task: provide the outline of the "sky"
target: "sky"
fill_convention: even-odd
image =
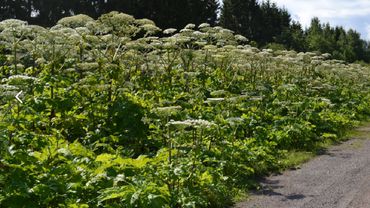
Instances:
[[[272,2],[276,2],[280,7],[284,7],[289,11],[291,15],[293,20],[298,20],[302,24],[304,28],[309,26],[310,22],[313,17],[318,17],[321,21],[323,23],[329,22],[331,26],[343,26],[346,30],[351,28],[361,33],[361,36],[363,39],[370,40],[370,0],[272,0]]]

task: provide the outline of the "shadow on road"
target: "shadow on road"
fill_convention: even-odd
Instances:
[[[284,188],[284,186],[279,185],[281,181],[277,180],[263,179],[261,181],[261,184],[263,184],[260,190],[254,191],[255,196],[256,195],[273,196],[279,196],[284,198],[283,201],[296,200],[301,200],[306,198],[306,196],[302,194],[295,194],[285,195],[280,193],[274,190]]]

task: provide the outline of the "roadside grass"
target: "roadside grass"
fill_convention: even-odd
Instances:
[[[349,143],[343,148],[356,149],[360,149],[363,145],[366,140],[370,139],[370,120],[365,121],[357,123],[354,128],[347,131],[341,136],[334,140],[330,139],[324,140],[318,143],[310,150],[295,150],[287,151],[281,159],[279,166],[279,168],[269,173],[266,173],[266,175],[273,174],[278,174],[284,171],[289,170],[295,170],[300,169],[301,165],[309,161],[317,156],[325,154],[328,148],[337,145],[341,144],[346,141],[353,140],[353,142]],[[250,195],[250,191],[254,190],[258,191],[261,188],[258,181],[264,176],[257,176],[256,178],[248,180],[248,184],[244,190],[237,190],[238,194],[233,198],[235,203],[243,201],[248,201]]]
[[[340,144],[346,141],[354,139],[352,143],[349,144],[350,148],[358,149],[362,147],[363,143],[366,139],[370,139],[370,121],[368,120],[364,122],[359,122],[354,128],[349,130],[337,139],[333,140],[330,139],[324,140],[316,144],[317,145],[311,149],[313,150],[307,151],[299,151],[295,150],[287,152],[285,156],[282,160],[282,165],[279,171],[283,171],[287,169],[296,169],[300,167],[304,163],[319,155],[325,154],[325,153],[329,147]]]

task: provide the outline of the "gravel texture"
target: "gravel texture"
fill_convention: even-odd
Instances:
[[[370,138],[370,126],[361,128],[357,130],[368,138],[355,138],[333,147],[329,148],[326,152],[307,163],[302,165],[300,169],[287,171],[282,174],[265,178],[261,182],[261,190],[252,194],[248,201],[236,204],[234,208],[370,208]]]

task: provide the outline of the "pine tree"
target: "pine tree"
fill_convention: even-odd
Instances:
[[[212,24],[212,25],[216,24],[217,20],[217,12],[219,8],[219,4],[217,0],[188,0],[189,3],[190,15],[192,19],[192,23],[196,24],[200,24],[206,22]]]
[[[59,0],[34,0],[33,5],[35,12],[37,15],[34,20],[34,23],[39,25],[46,26],[51,26],[55,24],[58,20],[64,17],[73,15],[74,13],[72,9],[73,9],[73,1]]]
[[[306,51],[307,49],[307,45],[305,33],[302,28],[301,24],[300,23],[296,21],[292,21],[292,22],[289,28],[289,37],[286,39],[288,40],[286,44],[288,47],[289,48],[298,51]]]
[[[247,37],[252,40],[256,40],[260,37],[261,27],[260,28],[262,17],[261,10],[257,1],[255,0],[224,0],[223,5],[221,12],[220,24],[224,27],[232,30]]]
[[[225,0],[222,10],[220,22],[222,26],[232,30],[247,37],[252,40],[256,41],[261,47],[272,42],[286,44],[289,34],[289,28],[291,20],[290,14],[284,9],[279,8],[275,3],[271,3],[269,0],[259,4],[257,0]]]
[[[364,59],[365,57],[365,42],[360,38],[360,34],[354,30],[350,29],[347,33],[347,41],[348,46],[347,51],[348,49],[349,55],[346,57],[345,57],[347,61],[352,62],[356,61],[357,60]]]
[[[10,18],[14,18],[24,20],[29,20],[31,17],[33,0],[1,0],[0,3],[0,20],[8,19]]]
[[[311,51],[319,51],[321,47],[323,44],[323,29],[319,19],[316,17],[312,19],[311,22],[310,26],[307,31],[307,38],[308,49]]]

